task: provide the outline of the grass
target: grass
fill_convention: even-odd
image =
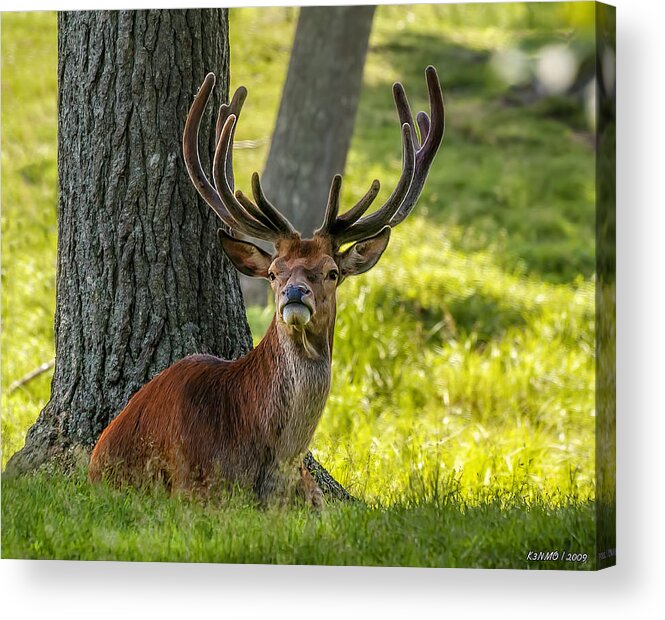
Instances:
[[[351,486],[376,499],[399,493],[412,475],[445,476],[459,471],[463,488],[472,493],[485,487],[506,490],[523,481],[526,492],[555,493],[580,491],[587,497],[593,493],[594,371],[594,285],[581,279],[576,285],[555,285],[499,269],[486,252],[462,253],[454,249],[455,232],[416,219],[397,232],[386,257],[367,277],[350,282],[340,292],[339,322],[336,333],[332,391],[325,416],[315,438],[314,450]],[[353,438],[352,449],[346,449],[348,436]]]
[[[51,13],[16,13],[2,16],[2,322],[2,440],[3,466],[11,454],[23,445],[26,431],[49,395],[50,373],[42,375],[27,387],[12,395],[6,393],[10,384],[54,356],[53,318],[55,309],[55,276],[57,185],[56,135],[57,129],[57,48],[55,15]]]
[[[589,41],[590,5],[472,5],[380,7],[375,17],[359,112],[345,176],[343,201],[350,205],[377,176],[385,198],[399,175],[399,133],[390,95],[391,81],[403,80],[415,108],[425,106],[423,67],[435,63],[444,84],[448,121],[444,143],[416,212],[395,231],[386,255],[372,272],[343,284],[339,292],[331,395],[311,449],[364,504],[329,507],[321,517],[294,507],[261,511],[240,497],[208,504],[159,493],[89,487],[81,470],[71,476],[43,473],[23,479],[2,480],[2,557],[547,568],[592,568],[595,555],[595,512],[594,154],[582,103],[567,96],[520,99],[522,90],[505,86],[490,70],[492,58],[504,49],[521,49],[534,63],[541,45],[564,42],[582,54]],[[53,356],[56,234],[56,33],[53,13],[3,14],[2,59],[2,352],[2,464],[22,445],[28,428],[48,399],[50,372],[9,394],[8,385]],[[279,101],[297,15],[292,8],[232,10],[232,87],[245,83],[250,93],[237,139],[259,140],[259,147],[239,151],[236,160],[238,187],[247,187],[251,171],[262,168]],[[588,563],[528,562],[528,551],[564,550],[589,554]],[[261,337],[273,309],[250,308],[247,313],[256,339]]]
[[[594,565],[592,557],[585,562],[548,561],[535,562],[527,560],[528,551],[593,549],[593,507],[590,503],[556,506],[540,501],[530,504],[519,498],[510,499],[507,506],[497,497],[488,496],[471,505],[444,490],[422,502],[422,497],[396,506],[333,505],[320,516],[300,507],[259,509],[241,496],[206,504],[188,499],[167,497],[158,490],[143,493],[131,488],[119,490],[90,487],[82,470],[73,476],[54,478],[44,474],[13,481],[3,492],[3,557],[56,558],[72,560],[108,560],[349,565],[451,567],[592,569]]]

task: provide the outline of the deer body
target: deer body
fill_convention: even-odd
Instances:
[[[208,355],[191,355],[169,367],[140,389],[100,436],[91,456],[89,474],[92,482],[107,477],[115,482],[128,481],[138,484],[154,479],[163,480],[173,489],[210,489],[215,482],[236,483],[252,490],[261,501],[290,495],[296,488],[313,507],[322,505],[322,493],[301,463],[324,409],[330,385],[337,288],[346,277],[363,273],[375,265],[388,244],[391,227],[400,223],[415,205],[443,135],[443,101],[435,70],[427,68],[432,120],[422,111],[417,117],[420,140],[401,84],[395,84],[394,93],[402,128],[403,168],[398,184],[386,203],[372,214],[362,217],[379,191],[378,180],[353,208],[338,216],[341,176],[334,176],[323,224],[310,239],[302,239],[290,223],[264,196],[256,172],[251,180],[255,203],[239,191],[233,192],[232,145],[236,122],[247,92],[241,86],[230,103],[219,108],[213,169],[214,188],[202,170],[198,154],[198,130],[201,116],[215,81],[209,73],[191,107],[183,137],[184,160],[196,189],[234,235],[220,229],[218,236],[225,253],[239,271],[249,276],[269,278],[274,293],[276,312],[267,333],[257,347],[240,360],[228,361]],[[273,242],[275,252],[269,253],[250,242],[237,238],[237,233]]]
[[[281,331],[273,321],[265,337],[257,347],[241,359],[231,362],[207,355],[191,355],[163,371],[134,395],[122,413],[104,431],[92,455],[90,476],[95,481],[106,471],[118,480],[127,479],[140,484],[144,478],[164,480],[174,489],[206,488],[218,480],[234,481],[254,490],[260,499],[266,499],[281,486],[285,494],[294,485],[300,459],[306,451],[323,411],[330,385],[330,357],[326,355],[311,359]]]

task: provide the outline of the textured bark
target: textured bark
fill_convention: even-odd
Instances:
[[[161,370],[188,353],[205,352],[233,359],[252,348],[236,273],[216,243],[217,220],[190,183],[181,157],[181,136],[188,108],[206,72],[213,71],[220,77],[211,110],[227,98],[229,57],[227,11],[197,10],[64,12],[59,15],[59,113],[58,117],[59,215],[55,330],[56,360],[50,400],[29,432],[25,448],[12,459],[9,469],[29,470],[62,449],[80,445],[89,449],[105,427],[124,406],[133,392]],[[209,112],[202,125],[214,126]]]
[[[305,236],[309,236],[321,224],[332,176],[343,173],[353,130],[362,83],[362,76],[375,7],[371,6],[305,7],[300,12],[287,75],[268,158],[262,179],[267,195]],[[243,292],[248,303],[266,304],[267,288],[264,283],[242,276]]]
[[[212,70],[219,79],[201,127],[213,128],[212,111],[228,98],[229,55],[227,10],[189,10],[64,12],[59,14],[59,67],[58,157],[59,177],[57,284],[55,327],[56,360],[50,400],[27,435],[25,447],[8,461],[7,472],[22,473],[54,460],[65,466],[80,452],[86,455],[109,422],[122,410],[133,393],[163,369],[190,353],[208,353],[232,360],[246,353],[252,346],[236,272],[218,245],[216,233],[220,223],[192,186],[181,157],[181,136],[189,106],[206,73]],[[308,462],[332,497],[344,498],[343,489],[313,459]],[[204,168],[209,169],[215,133],[210,130],[208,148],[201,149]]]
[[[304,465],[312,475],[323,492],[327,499],[338,501],[359,501],[355,497],[350,494],[340,483],[336,481],[324,467],[313,458],[312,453],[308,451],[303,460]]]

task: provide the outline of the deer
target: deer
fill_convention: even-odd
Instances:
[[[215,83],[214,73],[207,74],[190,108],[183,132],[183,157],[192,184],[222,222],[217,236],[224,252],[236,269],[247,276],[268,279],[274,295],[275,313],[262,341],[242,358],[231,361],[204,354],[189,355],[162,371],[136,392],[100,436],[90,457],[89,478],[93,483],[105,479],[117,484],[127,482],[137,485],[159,479],[172,491],[203,492],[219,481],[249,489],[262,505],[276,498],[300,496],[307,505],[319,510],[325,502],[320,488],[302,461],[324,410],[330,387],[337,289],[346,278],[365,273],[375,265],[387,247],[392,230],[411,213],[421,193],[444,134],[444,102],[437,72],[431,65],[425,70],[431,115],[419,111],[415,123],[402,83],[393,84],[393,95],[401,128],[402,166],[396,186],[383,205],[366,215],[381,188],[377,179],[355,205],[340,215],[341,174],[333,176],[322,223],[311,238],[304,238],[264,194],[258,173],[251,175],[252,199],[234,187],[232,154],[235,129],[248,90],[239,86],[229,104],[221,104],[217,118],[211,183],[204,172],[199,155],[198,137],[201,120]],[[274,251],[268,252],[246,238],[270,242]]]

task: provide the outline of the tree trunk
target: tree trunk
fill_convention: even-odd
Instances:
[[[228,99],[229,52],[227,11],[223,9],[59,13],[59,65],[58,158],[59,180],[57,282],[55,328],[56,360],[50,400],[27,435],[25,447],[11,458],[6,469],[20,474],[53,459],[68,462],[80,447],[87,453],[109,422],[121,411],[133,393],[162,370],[189,353],[211,353],[231,360],[248,352],[252,345],[236,272],[216,242],[217,218],[191,185],[181,155],[181,137],[188,108],[207,71],[216,72],[218,84],[201,126],[211,128],[208,148],[203,150],[204,167],[208,169],[214,141],[212,110]]]
[[[362,76],[375,7],[371,6],[305,7],[300,12],[286,80],[266,166],[262,177],[263,185],[270,200],[279,207],[302,234],[309,237],[321,223],[332,178],[337,173],[343,173],[353,130],[362,82]],[[246,302],[266,304],[267,290],[264,282],[243,277],[242,284]]]
[[[55,331],[56,361],[50,400],[27,435],[25,448],[11,459],[11,466],[24,471],[73,446],[92,447],[101,432],[140,386],[178,359],[193,352],[208,352],[231,359],[252,348],[235,270],[218,247],[216,239],[217,220],[211,210],[199,199],[183,165],[180,146],[187,110],[206,72],[213,71],[220,77],[212,109],[227,99],[229,62],[227,11],[199,10],[63,12],[59,16],[59,101],[58,124],[59,213]],[[209,112],[202,125],[211,128],[214,122]]]

